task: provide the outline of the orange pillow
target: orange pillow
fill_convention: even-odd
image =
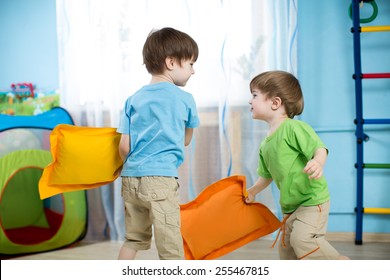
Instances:
[[[53,162],[45,168],[39,182],[39,190],[41,199],[47,198],[56,194],[71,191],[80,190],[98,187],[110,183],[119,177],[123,162],[119,155],[118,147],[121,135],[117,133],[115,128],[103,128],[85,127],[62,124],[56,126],[50,134],[50,143]]]
[[[217,258],[231,252],[248,243],[265,235],[272,233],[280,227],[280,222],[270,210],[265,206],[257,202],[249,204],[244,203],[244,198],[246,195],[245,180],[245,176],[231,176],[216,182],[206,188],[200,193],[196,199],[186,204],[181,205],[181,229],[184,245],[185,258],[192,260],[208,260]]]

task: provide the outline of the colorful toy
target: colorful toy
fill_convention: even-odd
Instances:
[[[12,91],[18,99],[28,98],[29,97],[34,98],[35,94],[34,93],[34,87],[32,83],[18,83],[14,84],[11,84],[11,87]]]

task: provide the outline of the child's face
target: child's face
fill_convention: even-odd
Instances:
[[[272,107],[272,103],[273,103],[271,99],[266,97],[266,95],[259,90],[257,89],[253,89],[251,93],[253,97],[249,100],[249,104],[251,105],[250,111],[251,110],[253,119],[265,120],[266,121],[271,117],[273,112]]]
[[[180,86],[185,86],[187,82],[190,78],[195,72],[193,66],[195,62],[196,61],[190,60],[183,60],[182,62],[181,60],[181,64],[177,61],[175,61],[175,66],[172,72],[171,71],[171,76],[175,85]]]

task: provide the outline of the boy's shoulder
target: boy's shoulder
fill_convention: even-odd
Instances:
[[[287,131],[291,131],[292,133],[296,133],[300,131],[314,131],[313,127],[311,125],[304,121],[296,119],[287,119],[284,123],[284,129]]]
[[[174,84],[170,82],[158,82],[160,83],[148,84],[143,86],[137,91],[134,94],[145,92],[155,91],[156,92],[163,91],[174,92],[178,92],[183,93],[190,94]]]
[[[192,94],[184,90],[172,83],[168,82],[159,82],[161,83],[149,84],[145,85],[128,97],[128,102],[135,102],[141,100],[152,100],[156,98],[156,94],[165,100],[172,100],[172,98],[182,100],[186,103],[193,103],[195,102]]]
[[[311,125],[304,121],[297,119],[287,119],[286,122],[287,126],[294,127],[311,127]]]

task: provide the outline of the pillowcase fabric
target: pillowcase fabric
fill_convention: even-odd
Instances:
[[[121,135],[117,133],[115,128],[101,128],[77,126],[65,124],[62,124],[55,127],[50,135],[50,143],[53,162],[46,167],[39,182],[39,190],[41,199],[68,191],[80,190],[98,187],[110,183],[119,177],[123,163],[119,155],[118,147]]]
[[[206,188],[192,201],[186,204],[181,205],[181,229],[184,245],[185,258],[193,260],[206,260],[215,259],[233,251],[246,244],[265,235],[272,233],[279,228],[281,223],[273,213],[265,206],[257,202],[249,204],[244,203],[244,198],[246,197],[245,176],[230,176],[214,183]]]

